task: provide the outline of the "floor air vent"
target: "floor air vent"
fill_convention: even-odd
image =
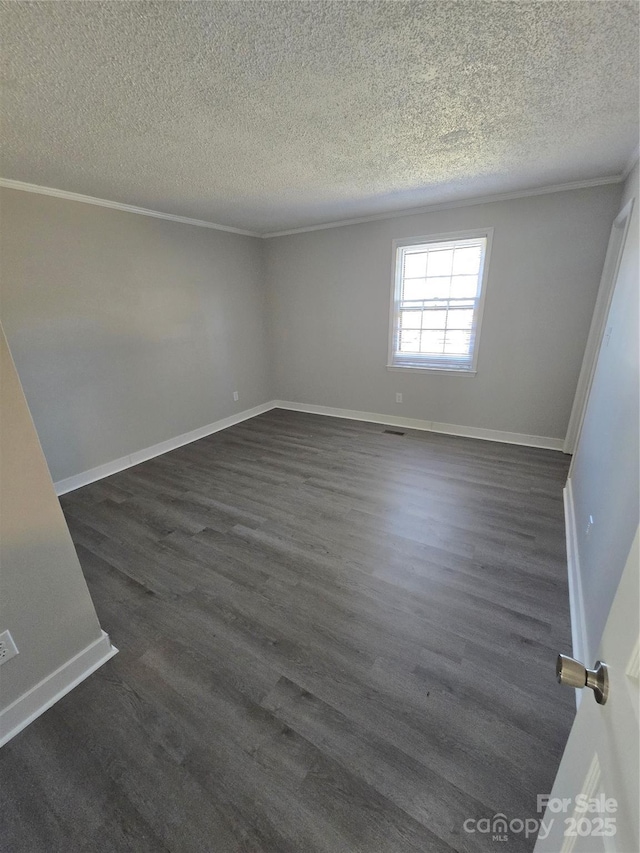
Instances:
[[[401,431],[390,429],[385,429],[383,432],[386,434],[388,434],[400,436],[404,436],[406,434],[402,431]]]

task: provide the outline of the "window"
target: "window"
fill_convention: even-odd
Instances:
[[[389,367],[475,373],[491,228],[480,232],[409,241],[396,241],[394,290],[391,318]]]

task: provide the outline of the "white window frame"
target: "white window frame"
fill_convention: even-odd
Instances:
[[[491,248],[494,228],[475,229],[392,240],[392,276],[387,369],[391,371],[435,373],[453,375],[476,376],[482,321],[486,296]],[[399,364],[394,362],[396,351],[396,339],[402,283],[402,266],[399,262],[401,255],[400,250],[408,246],[413,246],[451,241],[478,238],[486,238],[486,246],[481,274],[480,296],[478,300],[473,329],[474,335],[474,346],[471,364],[462,368],[440,367],[433,364],[416,365]]]

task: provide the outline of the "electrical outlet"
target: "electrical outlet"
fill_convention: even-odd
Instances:
[[[396,403],[402,403],[403,401],[403,394],[401,393],[396,393]]]
[[[239,399],[239,395],[237,391],[234,391],[233,394],[233,400],[237,402]]]
[[[5,663],[19,653],[14,641],[9,631],[8,630],[0,633],[0,665]]]

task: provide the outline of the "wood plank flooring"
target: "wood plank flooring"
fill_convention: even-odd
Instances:
[[[121,652],[0,751],[0,849],[14,853],[93,851],[339,853],[496,850],[496,843],[486,832],[465,833],[464,821],[504,813],[510,819],[536,817],[536,794],[549,792],[574,714],[573,694],[554,683],[555,654],[571,651],[561,493],[570,460],[560,453],[407,430],[404,436],[386,434],[379,425],[276,410],[62,497],[62,503],[102,625]],[[513,832],[498,849],[531,850],[535,840]]]

